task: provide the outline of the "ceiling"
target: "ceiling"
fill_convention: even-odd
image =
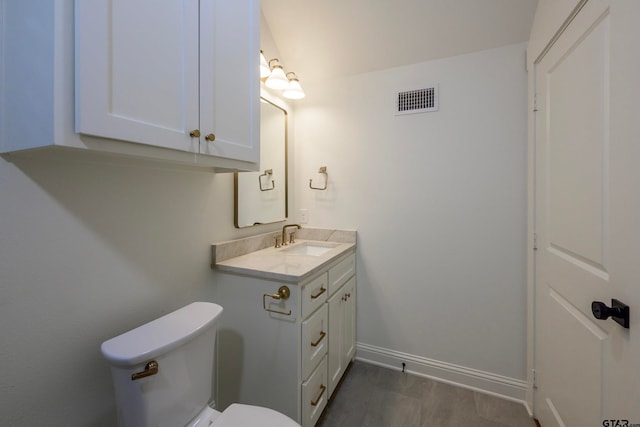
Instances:
[[[262,10],[285,69],[297,73],[302,83],[320,79],[328,79],[400,66],[527,41],[538,0],[261,0]]]

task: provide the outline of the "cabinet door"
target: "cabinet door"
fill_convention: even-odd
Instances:
[[[356,302],[356,278],[354,276],[329,299],[327,304],[329,309],[329,340],[328,363],[329,396],[331,396],[345,371],[350,361],[354,358],[356,349],[355,339],[356,329],[356,319],[355,314]]]
[[[260,159],[259,142],[259,92],[260,88],[259,71],[259,22],[260,12],[258,0],[201,0],[200,19],[200,129],[201,133],[200,153],[257,163]],[[209,141],[204,137],[211,134],[215,135],[215,140]]]
[[[344,305],[343,322],[342,350],[343,364],[344,369],[355,356],[356,348],[356,278],[354,275],[345,286],[345,292],[346,300]]]
[[[198,139],[189,137],[190,131],[198,128],[199,22],[198,0],[127,0],[91,1],[75,0],[76,78],[76,131],[81,133],[198,153]]]
[[[329,311],[329,320],[328,377],[329,398],[332,395],[340,379],[344,369],[342,353],[343,333],[343,323],[345,299],[344,290],[343,288],[330,297],[327,304]]]

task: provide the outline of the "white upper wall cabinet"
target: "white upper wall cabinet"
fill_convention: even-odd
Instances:
[[[259,163],[258,103],[259,93],[258,59],[259,45],[259,8],[256,0],[212,0],[192,1],[118,0],[90,2],[76,0],[76,126],[78,132],[198,153]]]
[[[212,167],[218,170],[258,170],[260,154],[259,131],[259,0],[103,0],[90,2],[77,0],[33,0],[28,2],[0,1],[4,24],[0,41],[0,66],[3,73],[3,86],[12,88],[0,97],[0,119],[4,128],[0,134],[0,152],[9,152],[41,147],[64,146]]]

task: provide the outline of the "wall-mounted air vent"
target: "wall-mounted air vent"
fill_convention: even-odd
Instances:
[[[439,107],[439,94],[438,85],[434,85],[426,88],[398,92],[396,103],[396,115],[400,115],[438,111]]]

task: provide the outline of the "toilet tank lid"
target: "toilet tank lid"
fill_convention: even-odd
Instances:
[[[222,312],[223,308],[217,304],[206,302],[195,302],[141,326],[113,338],[102,343],[101,350],[104,357],[113,364],[119,366],[134,366],[154,358],[180,346],[191,339],[207,330]]]

